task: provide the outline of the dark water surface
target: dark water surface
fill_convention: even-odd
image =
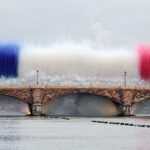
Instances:
[[[110,121],[115,121],[127,123],[140,124],[150,125],[150,118],[138,117],[131,117],[99,118],[90,118],[72,117],[66,118],[36,117],[0,117],[0,150],[60,150],[75,150],[79,149],[84,150],[150,150],[150,128],[143,127],[125,126],[109,124],[94,123],[92,120]]]

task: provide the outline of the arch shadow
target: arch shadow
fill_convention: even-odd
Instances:
[[[49,100],[45,103],[43,105],[43,114],[51,115],[66,116],[78,116],[83,117],[87,116],[91,117],[108,116],[115,116],[120,114],[120,104],[115,101],[104,96],[96,95],[98,94],[82,93],[74,93],[72,94],[67,94],[63,95],[51,100]]]
[[[20,98],[17,98],[13,96],[6,95],[0,94],[0,116],[24,116],[28,114],[29,112],[30,114],[30,105],[24,101],[19,99]]]
[[[141,116],[150,116],[150,97],[146,98],[143,98],[136,103],[135,102],[132,106],[132,112],[134,115]]]

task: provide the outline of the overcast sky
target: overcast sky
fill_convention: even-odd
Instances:
[[[22,41],[26,43],[40,43],[47,44],[59,40],[71,40],[80,42],[81,41],[90,41],[97,46],[105,45],[110,46],[123,45],[133,45],[139,42],[150,42],[150,0],[0,0],[0,40],[17,40]]]

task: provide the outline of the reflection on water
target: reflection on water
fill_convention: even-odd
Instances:
[[[119,104],[117,104],[113,101],[107,98],[96,95],[88,94],[70,94],[72,95],[63,96],[54,100],[49,101],[45,104],[43,106],[43,113],[49,115],[56,115],[75,116],[114,116],[120,114],[120,109]]]
[[[28,111],[29,113],[29,108],[28,104],[23,102],[23,101],[16,98],[2,95],[0,95],[0,116],[7,116],[7,115],[11,116],[15,116],[18,115],[16,116],[20,115],[18,116],[22,115],[23,116],[27,114]]]
[[[149,141],[150,137],[150,132],[149,128],[142,128],[130,126],[123,126],[108,124],[101,124],[91,122],[95,119],[98,120],[104,120],[113,121],[128,122],[138,124],[150,124],[150,118],[117,118],[119,117],[111,118],[68,118],[71,120],[67,120],[60,118],[52,118],[30,117],[23,117],[19,118],[9,117],[0,117],[0,149],[5,150],[10,150],[8,149],[17,150],[24,150],[28,149],[37,150],[37,149],[44,150],[50,150],[48,149],[57,150],[71,150],[69,149],[75,150],[79,149],[84,150],[98,150],[102,149],[113,150],[139,150],[143,149],[146,150],[150,149]]]

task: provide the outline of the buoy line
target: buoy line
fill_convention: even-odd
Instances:
[[[91,121],[97,123],[110,124],[119,125],[130,126],[141,127],[150,128],[150,125],[134,124],[132,123],[116,122],[102,121],[93,120]]]

